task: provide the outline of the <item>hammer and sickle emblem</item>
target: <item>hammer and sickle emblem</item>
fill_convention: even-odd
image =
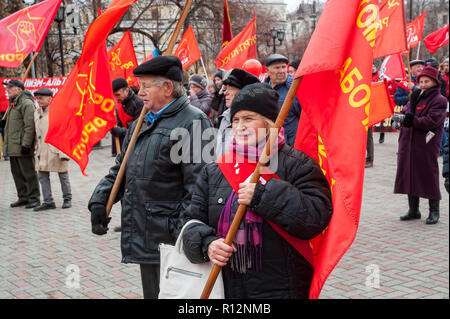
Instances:
[[[123,65],[120,59],[120,48],[118,48],[117,51],[114,52],[113,50],[111,53],[112,57],[110,62],[109,62],[111,66],[113,72],[115,69],[117,64],[117,66]]]
[[[388,0],[388,5],[389,9],[392,7],[396,5],[396,6],[400,6],[399,2],[396,0]]]
[[[95,103],[94,96],[95,87],[92,82],[92,80],[93,66],[94,62],[90,62],[89,65],[89,74],[79,74],[77,75],[80,80],[81,84],[80,84],[78,79],[76,82],[76,86],[78,90],[82,96],[80,104],[80,108],[76,114],[78,116],[83,116],[83,111],[86,101],[85,102],[85,97],[88,93],[88,100],[90,100],[94,103]]]

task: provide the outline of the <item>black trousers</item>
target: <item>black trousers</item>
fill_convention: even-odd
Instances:
[[[25,156],[23,157],[11,156],[10,159],[11,172],[14,180],[19,200],[27,200],[30,202],[35,202],[40,200],[40,195],[39,184],[36,171],[35,170],[34,156]]]
[[[143,291],[144,299],[158,299],[159,292],[160,272],[160,264],[140,264],[141,276]]]
[[[367,144],[366,163],[373,163],[374,159],[374,149],[373,134],[373,130],[374,129],[370,128],[368,129]]]

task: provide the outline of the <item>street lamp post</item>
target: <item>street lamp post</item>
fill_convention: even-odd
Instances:
[[[271,32],[264,35],[266,39],[267,45],[268,47],[270,44],[270,38],[272,38],[273,44],[272,42],[273,50],[274,55],[276,52],[276,48],[277,46],[281,46],[283,41],[284,41],[285,35],[285,31],[283,30],[278,30],[274,28],[272,28]],[[279,42],[279,44],[276,44],[276,40],[280,41]]]
[[[61,62],[62,76],[66,75],[65,74],[64,60],[63,47],[63,41],[62,28],[61,24],[65,19],[65,9],[64,2],[61,2],[61,5],[57,12],[55,17],[55,21],[58,23],[59,39],[60,52]]]

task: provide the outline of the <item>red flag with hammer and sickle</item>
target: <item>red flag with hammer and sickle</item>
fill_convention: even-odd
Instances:
[[[82,52],[76,64],[72,70],[64,86],[51,101],[49,115],[49,127],[45,142],[54,146],[78,163],[83,174],[88,163],[88,156],[94,145],[101,140],[116,123],[115,108],[105,42],[110,31],[119,20],[131,4],[138,0],[114,0],[110,5],[91,25],[86,34]]]
[[[126,79],[129,85],[133,85],[138,86],[138,80],[133,75],[133,69],[137,67],[138,64],[137,61],[130,31],[126,31],[120,41],[115,45],[108,51],[108,60],[110,67],[111,72],[111,77],[113,80],[120,77]]]
[[[62,0],[47,0],[19,11],[1,20],[0,21],[0,67],[13,68],[17,68],[24,60],[30,52],[38,52],[40,49]]]

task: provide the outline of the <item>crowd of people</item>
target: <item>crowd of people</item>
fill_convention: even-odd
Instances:
[[[210,262],[223,267],[225,298],[307,298],[313,271],[312,266],[305,256],[285,239],[286,234],[302,240],[312,239],[326,229],[332,215],[331,192],[327,181],[317,163],[301,151],[293,148],[301,114],[301,103],[295,98],[270,156],[277,156],[278,170],[270,173],[259,183],[249,183],[249,177],[238,173],[247,164],[236,161],[236,157],[258,160],[289,89],[300,61],[289,61],[284,55],[272,54],[264,61],[267,74],[263,79],[261,62],[254,60],[232,70],[217,70],[211,81],[199,74],[192,74],[184,85],[181,61],[176,56],[159,56],[143,63],[133,70],[139,81],[140,89],[130,87],[125,79],[117,78],[112,81],[113,94],[118,104],[116,110],[117,126],[110,130],[114,140],[112,152],[116,159],[108,174],[98,183],[88,203],[93,234],[106,235],[110,218],[106,206],[128,147],[130,152],[115,203],[121,201],[121,240],[122,262],[140,265],[144,298],[158,298],[160,275],[159,243],[174,244],[182,226],[188,219],[199,219],[203,224],[190,224],[184,232],[183,241],[184,252],[192,263]],[[408,195],[409,211],[399,218],[403,221],[420,218],[419,198],[429,199],[430,212],[426,224],[436,224],[439,219],[440,184],[438,157],[442,151],[447,168],[442,171],[448,192],[448,119],[448,84],[449,72],[448,58],[439,66],[434,59],[410,61],[412,79],[407,88],[398,87],[395,80],[389,82],[391,97],[403,109],[395,116],[400,125],[397,173],[394,192]],[[50,172],[58,172],[63,194],[63,208],[71,207],[71,196],[67,156],[44,141],[48,124],[49,106],[53,95],[51,90],[41,89],[32,94],[25,89],[22,81],[13,80],[5,83],[11,108],[0,126],[4,131],[4,153],[9,159],[18,197],[11,207],[25,206],[37,211],[56,208],[50,185]],[[247,210],[232,246],[223,242],[239,205],[246,205]],[[180,141],[173,138],[173,130],[188,132],[180,137],[189,152],[175,162],[173,148]],[[374,166],[373,133],[371,128],[368,135],[366,169]],[[193,150],[203,150],[208,144],[213,145],[214,161],[209,162]],[[129,143],[143,108],[147,113],[133,146]],[[217,133],[195,141],[196,131],[202,132],[216,127]],[[228,155],[234,160],[228,165],[222,165],[219,159]],[[374,64],[373,81],[378,81],[378,72]],[[41,205],[38,180],[41,186],[43,201]],[[34,97],[39,107],[35,107]]]

